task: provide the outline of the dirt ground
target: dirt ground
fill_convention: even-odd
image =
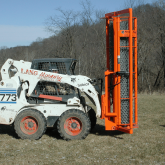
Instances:
[[[0,125],[0,164],[6,165],[15,164],[21,165],[25,164],[47,165],[62,164],[75,164],[79,165],[89,164],[93,165],[100,164],[107,165],[112,164],[138,164],[165,165],[165,95],[146,95],[142,94],[144,95],[139,95],[138,103],[139,117],[139,129],[134,129],[134,133],[132,135],[116,131],[105,131],[104,124],[104,120],[99,119],[96,126],[93,131],[89,134],[85,140],[65,141],[61,139],[56,130],[52,131],[47,131],[45,135],[41,139],[32,141],[30,140],[22,140],[18,138],[11,126]]]

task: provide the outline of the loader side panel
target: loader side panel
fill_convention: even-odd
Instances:
[[[17,92],[15,88],[0,88],[0,104],[16,104],[16,103],[17,99],[16,101],[17,93]]]
[[[3,80],[1,81],[0,90],[0,124],[9,124],[13,122],[16,114],[17,108],[18,107],[19,109],[19,105],[17,104],[18,100],[17,93],[17,85],[15,81],[11,79],[5,79],[7,80]]]

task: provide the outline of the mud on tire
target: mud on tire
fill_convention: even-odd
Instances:
[[[60,135],[64,140],[82,139],[85,139],[86,137],[89,133],[91,128],[91,124],[89,119],[87,115],[83,112],[79,110],[73,109],[72,109],[63,113],[60,117],[57,124],[57,128]]]
[[[15,120],[14,124],[14,128],[18,136],[22,139],[28,139],[35,140],[41,138],[44,133],[45,133],[46,129],[46,120],[44,116],[38,111],[33,109],[23,110],[20,114],[19,113]]]

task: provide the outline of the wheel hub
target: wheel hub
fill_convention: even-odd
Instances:
[[[28,122],[28,127],[31,128],[32,128],[34,124],[32,123],[34,122]]]
[[[36,119],[32,117],[28,116],[27,116],[23,118],[20,124],[20,127],[22,131],[26,134],[34,134],[38,129],[38,123]]]
[[[26,119],[24,125],[27,130],[35,130],[36,128],[36,124],[34,120],[30,119]]]
[[[77,128],[77,124],[75,122],[71,124],[71,126],[73,129]]]
[[[82,129],[82,122],[80,121],[81,120],[75,117],[71,117],[67,119],[64,124],[64,128],[67,134],[74,136],[75,136],[81,133]]]

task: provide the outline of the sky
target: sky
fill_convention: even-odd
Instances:
[[[27,46],[31,44],[33,42],[37,40],[37,38],[47,38],[51,36],[52,34],[47,32],[45,29],[45,21],[48,17],[52,16],[57,15],[59,14],[57,10],[55,9],[59,8],[63,9],[65,11],[67,10],[80,11],[82,10],[81,1],[85,1],[83,0],[0,0],[0,48],[5,47],[9,47],[7,48],[18,46]],[[129,0],[89,0],[94,8],[100,10],[104,10],[110,12],[116,11],[120,10],[125,9],[125,2],[131,1]],[[155,1],[153,0],[144,0],[146,4],[147,3],[151,3]]]

